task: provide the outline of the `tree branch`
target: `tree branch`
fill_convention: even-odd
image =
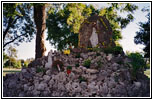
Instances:
[[[22,16],[17,16],[15,20],[13,21],[12,17],[9,18],[9,20],[8,25],[6,29],[3,33],[3,41],[5,39],[6,35],[11,27],[12,27],[12,25],[16,23],[17,19],[18,19]]]
[[[3,45],[3,48],[7,46],[5,45],[7,45],[13,42],[20,37],[26,35],[26,33],[21,35],[20,35],[16,37],[12,40],[8,42]]]

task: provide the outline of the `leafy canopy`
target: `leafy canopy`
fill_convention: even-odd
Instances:
[[[78,34],[76,34],[74,33],[78,33],[81,24],[86,18],[95,14],[102,16],[106,16],[110,23],[113,31],[113,40],[116,41],[122,38],[121,33],[121,29],[125,28],[134,18],[132,14],[134,13],[134,12],[138,7],[133,4],[125,3],[126,4],[113,3],[109,4],[109,6],[105,8],[97,9],[92,5],[88,5],[80,3],[70,3],[66,4],[62,4],[60,8],[60,9],[52,10],[51,13],[48,13],[48,17],[46,21],[46,25],[48,30],[48,35],[47,40],[49,40],[51,44],[56,46],[58,50],[60,50],[68,48],[70,45],[76,47],[78,46]],[[119,12],[123,13],[126,12],[127,14],[127,16],[126,17],[122,17],[117,13]]]
[[[148,11],[148,13],[146,17],[147,17],[148,21],[146,22],[141,22],[139,23],[140,29],[140,30],[136,32],[137,36],[136,34],[134,41],[136,44],[141,44],[145,45],[145,48],[143,49],[145,53],[144,57],[145,56],[146,57],[150,57],[150,16],[149,9],[143,9],[143,11]]]
[[[24,41],[28,42],[31,41],[35,32],[35,28],[33,20],[32,9],[31,4],[27,3],[3,3],[3,41],[4,39],[3,44],[4,49],[7,45],[13,44],[20,45],[18,44]]]

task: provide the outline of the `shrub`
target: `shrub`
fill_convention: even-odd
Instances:
[[[97,52],[96,55],[96,56],[100,56],[101,54]]]
[[[76,58],[80,58],[80,53],[77,53],[75,57]]]
[[[83,66],[87,67],[88,69],[90,67],[91,61],[88,59],[83,62]]]
[[[24,67],[28,67],[29,62],[25,61],[24,63]]]
[[[115,55],[121,54],[123,51],[122,47],[120,46],[116,46],[114,47],[109,47],[103,48],[103,52],[107,54],[111,53]]]
[[[45,70],[45,69],[41,67],[37,67],[36,69],[36,73],[43,72],[44,74]]]
[[[102,50],[102,48],[98,48],[94,47],[93,50],[95,52],[101,52]]]
[[[122,53],[123,52],[123,48],[121,46],[117,46],[113,48],[113,54],[117,55]]]
[[[100,67],[102,66],[102,62],[100,61],[97,62],[99,68]]]
[[[14,58],[11,57],[5,62],[3,67],[9,68],[7,67],[17,68],[21,68],[22,67],[21,62],[21,60],[17,60]]]
[[[72,66],[67,66],[67,70],[72,70]]]
[[[80,83],[83,82],[87,82],[87,79],[85,77],[79,76],[79,79]]]
[[[133,68],[133,75],[136,76],[136,73],[144,68],[145,68],[146,65],[144,60],[141,54],[137,53],[132,53],[127,56],[133,61],[130,62]]]
[[[75,63],[75,67],[79,67],[79,66],[78,62],[76,65]]]

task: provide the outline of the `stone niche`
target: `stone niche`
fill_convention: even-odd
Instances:
[[[104,48],[110,46],[115,46],[115,43],[113,42],[112,35],[112,30],[110,26],[109,21],[103,16],[93,15],[95,16],[92,16],[86,19],[82,24],[79,31],[79,47],[84,48],[89,48],[93,47],[91,48],[95,47]]]

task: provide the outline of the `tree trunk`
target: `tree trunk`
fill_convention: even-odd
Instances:
[[[43,56],[44,56],[46,50],[44,42],[44,32],[46,28],[46,24],[45,21],[46,17],[45,12],[45,4],[35,4],[34,7],[34,19],[36,26],[37,30],[36,37],[36,42],[35,55],[35,59],[40,58]]]

